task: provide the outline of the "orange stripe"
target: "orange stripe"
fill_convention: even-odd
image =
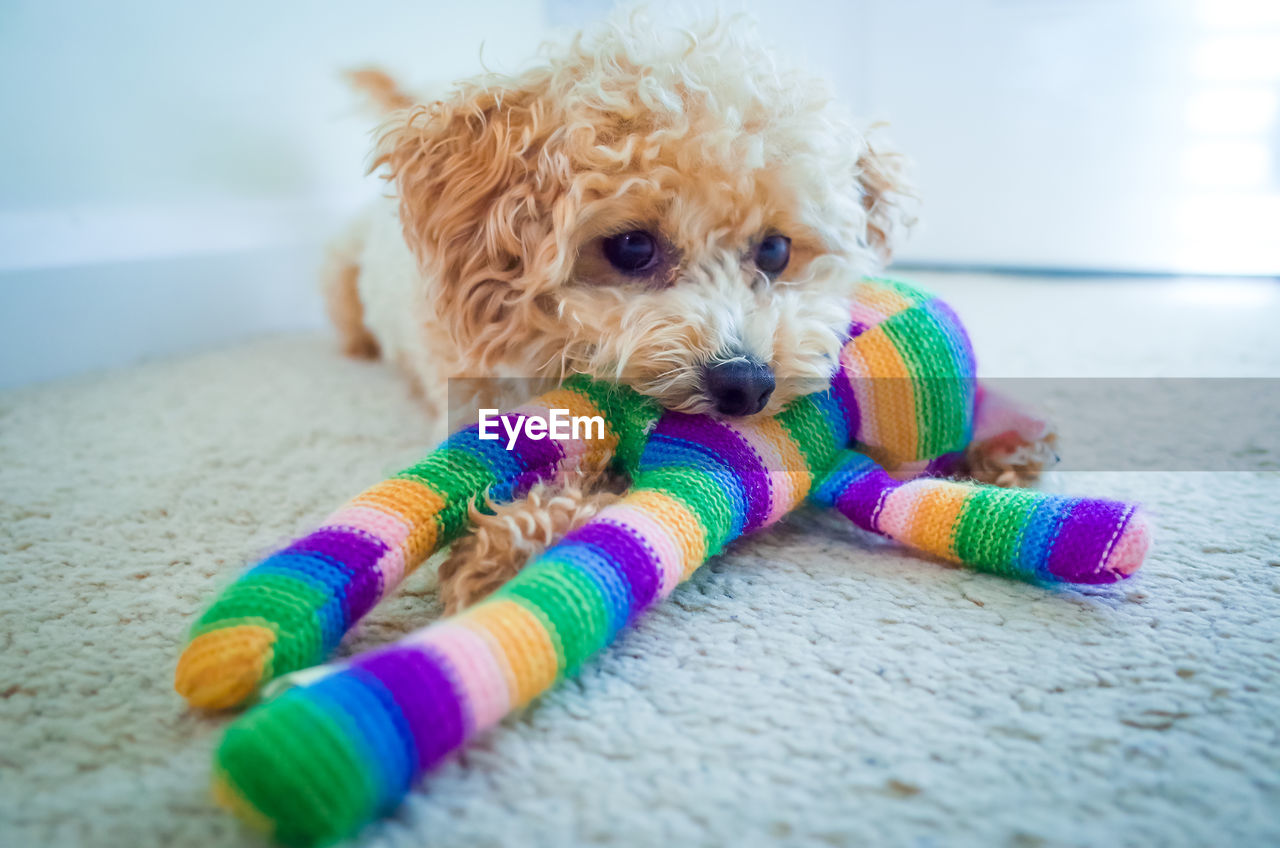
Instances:
[[[860,335],[846,347],[861,363],[861,373],[870,376],[868,391],[871,396],[871,405],[862,409],[874,411],[875,420],[874,437],[878,446],[886,452],[885,461],[890,465],[917,458],[918,436],[914,387],[909,370],[897,348],[881,329],[877,328]]]
[[[558,674],[560,663],[559,654],[549,633],[536,616],[520,603],[509,599],[499,598],[480,603],[460,616],[458,623],[478,633],[495,647],[494,654],[504,661],[513,710],[525,706],[554,683]]]
[[[928,490],[922,494],[916,505],[911,525],[907,533],[907,543],[922,550],[953,561],[959,561],[954,548],[954,533],[959,515],[971,490],[966,487],[949,481],[928,481]]]
[[[410,526],[411,531],[403,545],[406,574],[413,571],[436,547],[439,529],[436,519],[445,506],[445,498],[429,487],[415,480],[403,479],[390,479],[371,487],[352,501],[351,505],[365,506],[399,516]]]
[[[759,433],[773,446],[781,458],[783,468],[770,469],[774,474],[783,474],[790,487],[789,502],[785,504],[786,511],[790,511],[807,497],[812,487],[813,480],[803,455],[798,446],[775,417],[770,417],[762,421],[757,425]]]
[[[909,308],[914,304],[911,300],[892,288],[873,281],[864,281],[856,287],[853,299],[855,303],[859,308],[872,310],[880,315],[882,321]]]
[[[682,579],[686,579],[702,562],[706,555],[706,531],[698,519],[677,500],[657,490],[643,489],[627,495],[621,502],[646,512],[670,529],[671,538],[679,547],[683,559]]]
[[[605,467],[612,456],[618,443],[618,437],[608,425],[608,420],[598,408],[586,397],[576,392],[564,389],[557,389],[539,397],[536,402],[549,410],[557,408],[567,409],[571,415],[591,417],[598,416],[605,420],[604,439],[585,439],[581,441],[587,448],[584,454],[584,467],[592,469]]]
[[[271,628],[255,624],[244,624],[210,630],[191,640],[182,653],[175,670],[174,687],[193,707],[223,709],[237,704],[252,695],[261,682],[271,677],[271,665],[276,634]]]

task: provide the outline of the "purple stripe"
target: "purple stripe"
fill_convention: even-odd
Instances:
[[[760,457],[743,437],[725,425],[708,417],[668,412],[660,421],[654,432],[672,438],[687,440],[708,449],[741,481],[746,497],[746,513],[742,534],[761,527],[768,515],[772,501],[771,478]]]
[[[351,666],[375,677],[387,688],[400,710],[412,734],[417,756],[415,775],[420,775],[465,742],[465,722],[463,706],[439,658],[433,653],[420,648],[390,648],[356,659]]]
[[[1103,557],[1126,522],[1130,506],[1112,501],[1095,499],[1081,499],[1074,502],[1070,513],[1062,523],[1048,560],[1046,571],[1056,579],[1078,583],[1097,583],[1114,582],[1117,575],[1102,571]]]
[[[868,471],[852,480],[837,497],[835,505],[838,511],[847,517],[862,529],[879,533],[876,523],[884,494],[902,485],[881,468],[871,467]]]
[[[558,465],[566,456],[560,441],[545,437],[539,440],[532,439],[525,435],[523,427],[512,449],[516,459],[526,470],[521,473],[517,479],[514,490],[518,493],[525,491],[535,483],[548,478],[554,473]],[[505,449],[507,436],[503,430],[503,445]]]
[[[343,608],[349,626],[369,611],[382,595],[383,577],[376,565],[389,549],[383,541],[365,531],[340,526],[323,528],[297,540],[279,553],[320,555],[342,566],[346,572],[346,585],[341,587]]]
[[[840,364],[832,380],[831,386],[833,394],[843,412],[850,443],[859,442],[861,435],[859,431],[861,420],[860,409],[855,395],[853,391],[849,375],[844,366]]]
[[[657,593],[660,581],[660,569],[657,557],[649,545],[629,528],[610,521],[597,519],[566,535],[562,543],[577,543],[589,545],[601,551],[631,588],[631,615],[633,616],[651,603]]]
[[[956,472],[961,469],[964,456],[963,450],[944,454],[930,461],[923,472],[923,476],[934,477],[948,477],[955,476]]]

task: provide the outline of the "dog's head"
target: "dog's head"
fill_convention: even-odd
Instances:
[[[775,411],[793,397],[826,387],[847,331],[851,285],[888,256],[901,219],[895,200],[903,191],[893,159],[872,148],[821,83],[779,67],[740,20],[691,31],[659,31],[634,18],[581,37],[520,78],[488,77],[459,86],[448,100],[400,111],[383,129],[376,161],[396,183],[406,238],[433,281],[428,294],[473,371],[557,378],[576,371],[629,385],[669,408],[734,416]]]

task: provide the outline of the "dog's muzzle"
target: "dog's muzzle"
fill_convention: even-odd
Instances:
[[[703,379],[704,389],[718,414],[733,417],[738,417],[756,414],[765,408],[776,386],[775,377],[770,367],[754,359],[745,356],[709,365],[705,369]]]

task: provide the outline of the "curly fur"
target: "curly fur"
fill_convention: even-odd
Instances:
[[[487,512],[473,507],[470,512],[471,532],[453,545],[438,571],[440,594],[447,615],[486,597],[516,574],[525,563],[533,560],[571,531],[581,526],[605,507],[619,499],[624,488],[619,480],[606,474],[577,472],[557,481],[535,484],[524,498],[505,504],[492,504]]]
[[[526,376],[557,381],[575,371],[624,382],[674,408],[703,412],[709,406],[700,384],[701,367],[727,355],[749,354],[773,367],[779,386],[766,414],[826,381],[846,327],[848,286],[888,256],[905,220],[897,202],[905,192],[894,157],[875,149],[822,83],[782,66],[764,49],[747,21],[735,18],[688,30],[659,28],[635,13],[550,49],[544,63],[516,77],[489,75],[460,83],[446,99],[392,111],[380,131],[374,162],[395,186],[394,211],[376,207],[365,215],[369,242],[356,258],[365,325],[387,355],[402,360],[431,397],[441,395],[440,382],[456,376]],[[672,259],[660,280],[621,279],[599,260],[599,238],[636,226],[660,233]],[[752,245],[771,231],[793,238],[793,260],[783,276],[770,281],[749,263]],[[405,97],[379,76],[365,76],[377,100],[395,103]],[[394,304],[379,317],[376,302]],[[396,240],[381,234],[393,226]]]

